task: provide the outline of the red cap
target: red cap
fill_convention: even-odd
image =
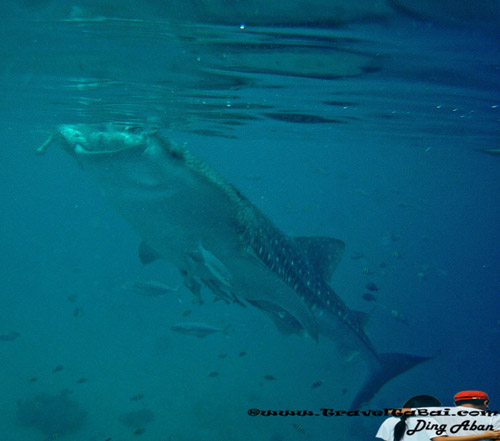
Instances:
[[[455,401],[470,400],[489,400],[489,399],[488,395],[484,392],[480,391],[462,391],[455,394],[454,399]]]

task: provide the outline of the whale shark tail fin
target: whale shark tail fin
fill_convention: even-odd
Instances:
[[[424,357],[401,353],[384,353],[379,354],[377,368],[373,371],[371,375],[365,382],[353,401],[350,407],[351,411],[357,409],[369,402],[382,387],[387,382],[417,365],[432,358],[433,357]]]

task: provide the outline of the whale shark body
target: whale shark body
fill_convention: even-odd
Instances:
[[[321,334],[334,341],[343,352],[359,353],[368,361],[371,373],[352,403],[354,409],[369,401],[386,382],[428,358],[398,353],[378,354],[364,331],[362,314],[349,309],[328,283],[343,254],[344,244],[338,239],[319,237],[290,237],[285,235],[245,197],[207,165],[184,148],[173,144],[154,130],[116,125],[82,125],[62,125],[37,151],[42,154],[52,144],[59,144],[76,159],[82,168],[92,173],[109,199],[142,238],[138,256],[144,264],[160,258],[166,259],[177,266],[187,287],[198,297],[203,285],[224,301],[250,304],[264,311],[283,333],[307,333],[316,341]]]

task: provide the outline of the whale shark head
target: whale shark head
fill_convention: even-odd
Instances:
[[[67,152],[77,157],[86,155],[101,156],[106,156],[115,155],[121,152],[128,151],[144,151],[148,146],[147,140],[150,136],[155,134],[156,130],[145,131],[142,127],[110,124],[96,126],[92,125],[78,124],[80,125],[63,125],[59,127],[56,133],[51,136],[37,151],[39,153],[44,153],[48,146],[55,142],[59,142]]]
[[[75,159],[82,169],[91,172],[107,190],[107,194],[127,196],[131,199],[157,200],[179,190],[184,185],[189,185],[193,179],[185,163],[193,164],[184,148],[163,138],[157,129],[146,129],[142,127],[109,123],[105,124],[95,124],[61,125],[36,152],[43,155],[51,145],[56,145],[68,153]]]

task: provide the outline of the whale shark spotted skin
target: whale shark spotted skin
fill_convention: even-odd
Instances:
[[[117,125],[81,125],[62,125],[37,151],[42,154],[52,144],[60,145],[75,158],[82,168],[92,173],[101,186],[106,196],[128,221],[143,240],[138,250],[141,261],[146,264],[162,257],[176,265],[184,279],[185,285],[200,299],[201,286],[205,286],[224,301],[251,304],[263,310],[283,333],[307,333],[316,340],[321,334],[334,341],[343,352],[362,354],[369,364],[372,373],[352,403],[354,409],[369,401],[387,381],[428,358],[396,353],[378,354],[363,329],[363,315],[349,309],[328,283],[342,256],[344,248],[343,241],[331,238],[286,236],[244,196],[207,165],[184,148],[173,144],[156,131]]]

